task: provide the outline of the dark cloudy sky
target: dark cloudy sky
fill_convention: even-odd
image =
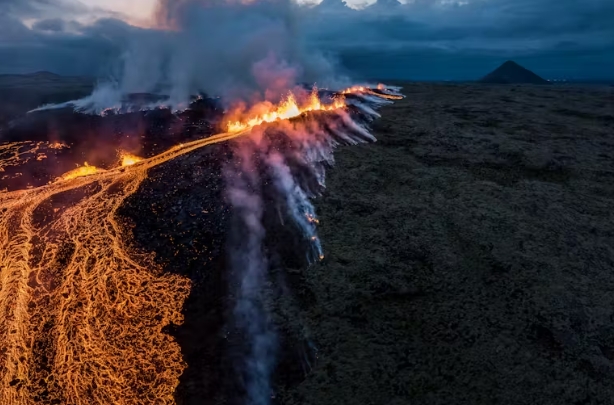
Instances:
[[[590,79],[614,79],[614,0],[415,0],[396,7],[393,1],[380,0],[380,7],[367,7],[372,1],[348,1],[348,5],[362,10],[344,9],[341,0],[327,0],[323,5],[314,9],[304,5],[297,10],[299,28],[304,34],[307,42],[325,51],[351,71],[365,78],[431,80],[470,80],[478,78],[508,59],[513,59],[547,78]],[[0,73],[17,73],[46,70],[62,74],[104,75],[112,72],[127,43],[151,30],[155,0],[0,0]]]

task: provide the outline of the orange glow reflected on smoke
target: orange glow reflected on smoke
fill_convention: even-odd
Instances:
[[[278,106],[266,101],[257,104],[244,114],[240,107],[230,114],[231,118],[226,125],[228,132],[237,132],[246,130],[262,124],[267,123],[294,118],[299,116],[303,113],[317,111],[331,111],[345,107],[345,99],[342,97],[335,98],[331,104],[323,104],[318,95],[316,87],[312,92],[304,103],[297,102],[297,98],[291,91],[288,95]]]

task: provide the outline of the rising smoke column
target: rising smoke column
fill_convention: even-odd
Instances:
[[[179,95],[183,92],[203,91],[230,99],[240,98],[265,97],[270,101],[277,102],[273,97],[281,97],[298,83],[305,82],[309,83],[330,81],[336,77],[334,66],[321,52],[308,46],[301,29],[301,11],[295,0],[159,0],[156,16],[158,26],[169,28],[175,33],[167,76],[173,94]]]
[[[252,129],[251,137],[234,142],[234,157],[226,166],[224,173],[226,185],[226,197],[232,208],[233,220],[230,231],[228,251],[233,295],[232,304],[232,325],[243,338],[242,349],[235,367],[241,388],[245,390],[245,405],[268,405],[273,391],[271,377],[277,361],[278,339],[271,313],[266,304],[269,292],[267,285],[270,281],[269,262],[265,248],[266,233],[264,219],[265,194],[274,195],[278,206],[285,210],[282,214],[300,233],[304,245],[308,246],[307,260],[311,263],[323,257],[322,249],[315,230],[317,220],[313,206],[308,199],[316,195],[304,189],[295,178],[277,142],[268,138],[265,127]],[[302,125],[298,129],[289,124],[280,123],[284,138],[296,147],[306,141],[308,135]],[[310,178],[320,182],[315,162],[306,160],[298,149],[295,157]],[[320,156],[331,154],[322,148]]]
[[[299,6],[292,0],[159,0],[155,17],[155,28],[146,30],[136,29],[118,45],[123,49],[120,66],[110,80],[101,83],[89,97],[60,105],[73,105],[79,111],[99,114],[110,107],[121,111],[127,95],[133,93],[154,93],[169,96],[162,102],[136,108],[148,109],[164,106],[174,110],[187,108],[191,96],[202,93],[218,96],[229,102],[241,100],[249,104],[265,100],[277,102],[300,83],[316,83],[323,85],[344,85],[348,82],[336,74],[335,64],[321,52],[309,46],[302,35]],[[51,108],[61,106],[45,106]]]
[[[316,234],[315,225],[317,221],[314,209],[306,193],[295,180],[281,153],[276,150],[265,136],[262,129],[254,129],[251,137],[234,143],[234,159],[225,167],[226,197],[232,208],[233,219],[230,231],[228,251],[233,295],[232,304],[233,326],[243,338],[241,356],[235,366],[241,388],[245,390],[245,405],[268,405],[272,394],[271,376],[275,367],[278,347],[278,339],[271,313],[266,306],[269,278],[269,262],[265,251],[264,196],[267,183],[262,177],[268,175],[272,180],[278,204],[287,208],[283,215],[293,221],[304,239],[310,246],[308,257],[311,262],[323,257],[321,246]]]
[[[262,221],[264,207],[261,195],[262,186],[255,159],[258,154],[251,139],[235,142],[235,159],[225,168],[224,173],[227,186],[226,194],[234,215],[228,249],[230,270],[233,275],[232,279],[234,300],[232,311],[234,326],[244,338],[244,354],[235,366],[241,384],[245,391],[245,404],[250,405],[265,405],[269,403],[271,394],[271,376],[275,363],[277,340],[270,314],[265,307],[265,287],[268,277],[268,262],[263,249],[265,231]]]

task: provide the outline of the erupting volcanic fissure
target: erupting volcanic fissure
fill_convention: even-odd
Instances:
[[[274,333],[259,294],[266,279],[266,259],[261,245],[264,229],[262,214],[264,201],[259,190],[270,183],[279,205],[294,222],[309,247],[308,260],[316,260],[323,255],[316,232],[317,219],[310,201],[324,185],[324,166],[332,162],[332,149],[339,144],[372,141],[367,125],[377,116],[374,109],[400,96],[398,89],[381,86],[376,89],[349,90],[333,94],[328,103],[321,100],[316,89],[301,103],[295,95],[290,95],[278,106],[267,103],[229,112],[226,121],[227,132],[181,144],[148,159],[122,152],[116,167],[103,170],[86,163],[44,186],[0,193],[0,403],[13,405],[50,404],[90,405],[97,404],[173,404],[175,390],[186,365],[179,346],[164,328],[182,323],[182,306],[191,289],[191,281],[184,276],[168,274],[152,260],[151,254],[131,247],[129,226],[118,218],[118,210],[130,196],[136,193],[151,168],[209,145],[235,140],[233,150],[239,164],[227,163],[225,170],[227,197],[247,234],[241,243],[229,247],[235,260],[230,264],[238,278],[233,311],[238,329],[244,330],[246,338],[245,395],[249,403],[264,403],[258,398],[270,395]],[[0,168],[17,163],[24,152],[30,158],[42,156],[36,144],[13,145],[0,145]],[[301,168],[309,176],[296,177],[295,167]]]
[[[314,87],[306,102],[301,105],[297,102],[297,98],[293,93],[289,93],[279,106],[274,106],[268,102],[259,103],[251,108],[247,114],[247,118],[235,120],[229,120],[227,126],[228,132],[235,132],[240,131],[265,123],[269,123],[281,120],[295,118],[306,112],[319,111],[332,111],[345,107],[345,100],[341,95],[333,99],[331,104],[323,104],[318,94],[318,89]],[[232,115],[241,114],[241,109],[230,114]]]

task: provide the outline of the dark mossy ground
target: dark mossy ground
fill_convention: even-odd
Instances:
[[[321,221],[320,233],[327,255],[323,263],[301,271],[292,284],[297,293],[297,316],[317,350],[317,360],[303,381],[278,393],[281,404],[347,405],[456,404],[614,404],[614,89],[594,88],[411,84],[404,88],[407,99],[383,110],[383,118],[376,123],[377,144],[341,148],[337,154],[337,166],[329,172],[326,196],[316,202]]]
[[[95,79],[85,77],[66,77],[47,72],[39,72],[25,75],[0,75],[0,127],[17,117],[22,115],[28,111],[47,104],[63,102],[80,98],[90,94],[94,87]]]

